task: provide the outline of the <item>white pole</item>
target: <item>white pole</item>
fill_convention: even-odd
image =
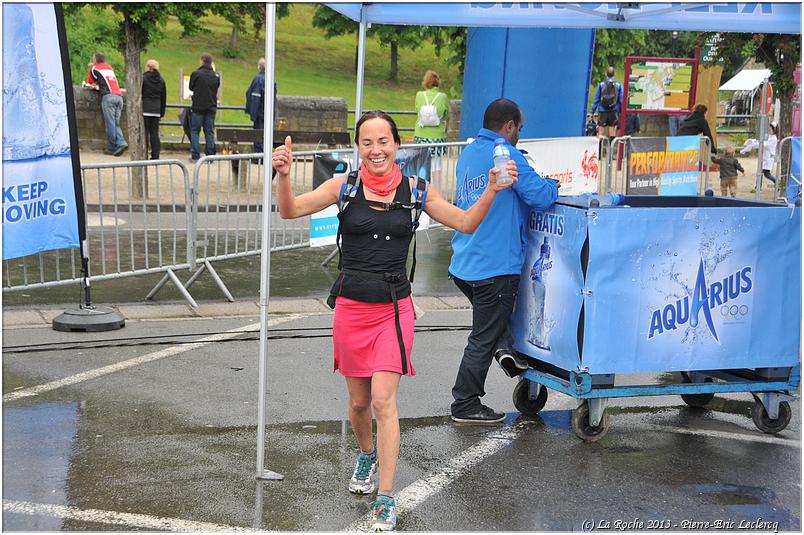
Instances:
[[[358,38],[358,56],[356,90],[355,115],[355,125],[360,118],[362,114],[363,89],[364,83],[366,33],[367,25],[365,21],[365,5],[361,5],[361,11]],[[358,139],[355,139],[355,148],[353,152],[353,160],[355,169],[359,169],[359,158],[357,146]]]
[[[260,296],[259,302],[260,310],[259,384],[258,393],[257,452],[256,479],[261,480],[283,480],[284,475],[264,469],[265,430],[267,375],[267,335],[270,273],[270,254],[272,207],[271,161],[269,157],[273,149],[274,102],[273,95],[274,82],[275,14],[275,3],[266,3],[265,46],[265,55],[266,67],[265,72],[264,107],[263,173],[264,177],[263,185]]]

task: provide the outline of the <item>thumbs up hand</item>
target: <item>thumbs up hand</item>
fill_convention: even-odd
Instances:
[[[283,144],[273,150],[272,163],[273,167],[281,177],[289,176],[292,159],[292,141],[290,136],[286,136]]]

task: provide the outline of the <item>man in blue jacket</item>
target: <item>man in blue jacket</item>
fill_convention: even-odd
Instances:
[[[595,113],[599,106],[600,112],[598,126],[598,133],[599,137],[607,137],[612,138],[616,136],[616,131],[619,124],[619,115],[622,109],[623,95],[623,86],[614,78],[615,74],[615,67],[609,66],[607,70],[607,79],[599,83],[596,89],[591,113]]]
[[[540,177],[515,147],[524,123],[524,117],[518,105],[509,99],[499,99],[492,102],[485,111],[483,125],[475,140],[463,150],[456,166],[456,206],[465,210],[476,202],[486,185],[488,169],[493,167],[493,151],[496,139],[503,138],[518,169],[518,181],[513,187],[499,193],[482,223],[473,234],[455,233],[452,242],[453,253],[449,273],[457,287],[467,296],[473,307],[472,327],[452,392],[454,400],[451,406],[452,419],[457,422],[490,423],[502,421],[506,415],[481,404],[480,398],[485,395],[484,384],[493,358],[497,359],[507,374],[513,377],[528,367],[511,350],[512,341],[508,326],[515,302],[521,270],[525,257],[527,216],[531,209],[545,210],[557,199],[558,185],[556,181]]]

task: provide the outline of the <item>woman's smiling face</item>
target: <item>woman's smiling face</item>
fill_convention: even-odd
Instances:
[[[360,156],[371,174],[381,176],[389,173],[395,163],[396,153],[399,147],[395,140],[389,123],[381,118],[372,118],[364,122],[360,127],[358,144]]]

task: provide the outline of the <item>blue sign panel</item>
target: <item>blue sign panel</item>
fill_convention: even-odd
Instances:
[[[799,362],[800,335],[801,257],[800,208],[772,207],[720,208],[628,208],[601,210],[589,225],[590,251],[586,282],[583,364],[592,373],[649,372],[794,366]]]
[[[63,68],[69,70],[69,65],[62,65],[54,4],[3,4],[3,107],[3,259],[25,256],[47,250],[79,246],[78,219]]]
[[[582,247],[587,235],[587,218],[584,210],[556,204],[546,211],[531,211],[528,220],[528,250],[522,270],[516,304],[511,324],[515,350],[539,359],[553,363],[566,369],[575,369],[579,361],[578,337],[577,333],[582,303],[583,274],[580,261]]]

